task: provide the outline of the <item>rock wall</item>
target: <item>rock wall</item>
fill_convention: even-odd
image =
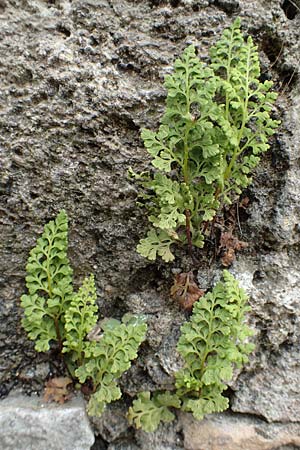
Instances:
[[[70,217],[70,257],[77,282],[90,272],[95,272],[100,309],[103,315],[118,317],[128,311],[148,314],[149,337],[142,350],[140,359],[121,380],[126,399],[113,405],[93,425],[98,437],[94,449],[227,449],[243,448],[247,450],[300,448],[300,317],[300,264],[299,260],[300,226],[299,198],[300,100],[299,64],[300,60],[300,0],[182,0],[0,0],[0,325],[0,394],[4,397],[16,388],[25,393],[40,392],[45,378],[58,371],[58,367],[44,355],[37,355],[21,327],[19,299],[24,290],[24,269],[29,252],[44,224],[63,207]],[[248,366],[236,377],[230,389],[231,412],[195,424],[189,415],[180,415],[174,424],[161,427],[156,433],[148,434],[130,429],[124,417],[128,401],[138,390],[166,388],[172,384],[172,375],[176,362],[174,350],[180,324],[187,318],[167,296],[171,275],[182,263],[179,258],[170,266],[159,262],[150,264],[135,252],[136,241],[145,231],[144,213],[135,206],[136,189],[126,176],[130,166],[139,171],[148,166],[149,161],[139,136],[141,126],[155,128],[164,107],[163,77],[188,43],[194,43],[204,59],[210,46],[238,14],[241,18],[244,32],[253,36],[260,49],[263,76],[275,80],[275,89],[280,92],[275,113],[283,122],[254,177],[254,182],[247,192],[251,204],[240,219],[241,235],[250,245],[238,258],[232,269],[250,295],[252,308],[251,322],[256,331],[256,349]],[[198,279],[208,284],[220,268],[215,264],[210,269],[199,272]]]

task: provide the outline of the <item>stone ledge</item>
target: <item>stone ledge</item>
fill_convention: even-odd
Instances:
[[[184,437],[184,449],[189,450],[279,450],[288,448],[300,448],[300,423],[268,423],[255,417],[240,415],[242,414],[221,413],[223,414],[209,415],[201,421],[196,421],[191,414],[180,414],[180,421],[182,425]]]
[[[94,435],[85,411],[85,405],[83,399],[78,397],[62,405],[43,403],[37,396],[27,397],[19,393],[15,393],[0,402],[0,450],[89,450],[94,442]]]

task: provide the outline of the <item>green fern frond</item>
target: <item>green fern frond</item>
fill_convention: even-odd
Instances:
[[[21,296],[21,305],[24,310],[24,317],[22,323],[30,339],[35,340],[35,349],[40,352],[49,350],[51,341],[57,341],[59,350],[69,372],[74,380],[83,383],[92,381],[95,391],[90,397],[88,405],[88,412],[92,415],[100,415],[107,404],[121,397],[121,391],[117,384],[118,378],[131,366],[131,361],[137,357],[137,352],[141,343],[145,338],[147,327],[144,316],[134,316],[130,314],[125,314],[121,322],[115,319],[105,319],[101,321],[102,334],[95,339],[90,338],[94,329],[97,328],[98,310],[96,303],[96,289],[93,275],[85,279],[76,294],[72,290],[72,272],[67,255],[67,237],[68,225],[66,212],[61,211],[55,220],[45,225],[42,237],[37,240],[37,245],[31,250],[26,269],[27,271],[26,283],[29,293]]]
[[[85,279],[78,292],[74,294],[68,308],[65,313],[65,339],[62,353],[71,353],[71,360],[81,365],[84,355],[84,350],[89,343],[86,339],[86,337],[96,325],[98,317],[98,308],[96,304],[96,289],[94,281],[94,276],[90,274],[90,277]]]
[[[157,256],[161,256],[163,260],[167,262],[172,261],[176,258],[175,257],[171,250],[171,246],[175,241],[177,235],[173,236],[166,231],[162,229],[158,234],[155,229],[151,229],[148,233],[146,238],[140,240],[140,242],[137,247],[137,251],[143,256],[151,260],[155,260]]]
[[[224,282],[218,282],[212,292],[208,293],[199,301],[195,303],[191,320],[182,326],[181,333],[177,348],[185,362],[184,368],[175,374],[176,380],[177,394],[189,398],[206,398],[211,406],[212,397],[210,398],[211,392],[218,393],[219,401],[215,404],[219,407],[224,403],[220,397],[226,387],[224,383],[232,379],[234,365],[239,367],[248,360],[248,355],[253,349],[253,344],[243,345],[248,338],[253,335],[252,331],[245,323],[245,314],[249,311],[248,298],[245,292],[231,274],[226,269],[223,273]],[[198,405],[204,405],[202,400]]]
[[[144,322],[144,318],[142,318],[122,323],[115,320],[107,325],[99,342],[90,342],[84,351],[86,360],[74,373],[82,384],[88,379],[92,379],[95,390],[95,394],[91,396],[88,406],[89,413],[95,415],[100,415],[103,411],[105,405],[120,397],[120,391],[116,383],[119,377],[130,368],[131,363],[137,356],[138,348],[145,338],[147,326]]]
[[[147,432],[151,432],[155,431],[161,422],[167,423],[173,421],[175,417],[174,413],[168,408],[180,408],[181,401],[176,395],[169,392],[163,393],[156,393],[151,396],[150,392],[143,392],[138,394],[137,399],[133,401],[133,405],[129,409],[127,416],[130,424],[134,424],[137,429],[141,428]]]
[[[142,204],[148,211],[149,221],[155,228],[146,239],[142,239],[137,248],[138,253],[151,260],[155,260],[160,255],[164,261],[171,261],[175,258],[165,253],[165,242],[161,244],[158,239],[154,239],[154,235],[159,236],[161,231],[167,230],[170,235],[179,234],[179,230],[186,227],[186,236],[192,235],[192,243],[196,245],[205,241],[202,232],[204,222],[211,221],[224,205],[232,203],[251,182],[251,174],[260,160],[260,155],[269,148],[268,139],[275,131],[279,122],[271,118],[270,114],[277,94],[270,91],[272,85],[271,81],[259,82],[260,70],[258,50],[250,36],[245,41],[240,29],[240,19],[236,19],[230,28],[225,30],[219,41],[210,50],[210,63],[205,65],[199,60],[194,46],[188,46],[174,64],[173,73],[166,76],[164,85],[167,90],[166,109],[157,132],[144,129],[141,135],[155,170],[154,175],[138,180],[142,190]],[[179,240],[188,242],[188,238]],[[182,195],[186,191],[188,196]],[[160,252],[161,245],[164,249]]]
[[[31,250],[26,269],[27,273],[26,280],[26,286],[28,290],[28,294],[21,296],[21,305],[24,309],[25,317],[22,322],[23,326],[28,334],[29,338],[36,341],[35,347],[37,351],[47,351],[50,347],[50,341],[62,341],[64,336],[63,321],[63,314],[65,310],[70,303],[73,291],[72,282],[72,272],[67,255],[67,244],[68,222],[67,215],[63,209],[57,216],[55,221],[51,221],[45,225],[43,234],[37,241],[37,245]]]
[[[167,422],[173,420],[174,414],[169,408],[179,408],[185,411],[192,412],[195,418],[200,420],[207,414],[223,411],[228,408],[228,399],[222,395],[233,375],[233,369],[240,366],[248,361],[248,356],[254,347],[247,339],[254,334],[245,322],[247,313],[250,309],[247,295],[235,279],[228,271],[223,271],[224,281],[220,281],[213,289],[194,304],[193,312],[190,320],[182,325],[177,349],[184,362],[183,368],[175,373],[175,388],[173,392],[163,393],[159,392],[151,394],[147,392],[140,393],[130,409],[128,415],[129,421],[145,431],[154,431],[158,426],[160,422]]]
[[[268,140],[280,123],[270,117],[272,106],[277,97],[277,93],[269,92],[273,84],[271,81],[259,82],[260,72],[259,55],[251,37],[245,41],[240,29],[240,19],[236,19],[230,29],[225,30],[221,38],[210,50],[211,62],[210,66],[219,80],[217,92],[222,100],[222,115],[219,122],[227,141],[224,142],[224,161],[226,161],[223,172],[224,190],[228,199],[228,194],[241,194],[241,189],[248,186],[251,181],[251,173],[260,161],[259,155],[269,149]]]

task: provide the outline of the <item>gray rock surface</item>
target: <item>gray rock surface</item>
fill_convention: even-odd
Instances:
[[[0,450],[89,450],[94,442],[94,435],[85,411],[85,404],[82,399],[78,398],[71,400],[63,405],[44,404],[40,399],[35,396],[30,397],[18,394],[15,394],[0,401]]]
[[[299,422],[300,410],[300,321],[299,313],[300,305],[300,275],[297,256],[297,252],[285,249],[280,252],[270,252],[257,258],[241,258],[234,266],[234,273],[240,279],[241,283],[251,295],[252,312],[251,319],[256,330],[256,352],[246,372],[240,376],[234,388],[236,391],[234,395],[232,409],[239,412],[246,412],[263,416],[267,421]]]
[[[139,390],[171,387],[179,361],[174,349],[180,325],[187,317],[169,298],[168,293],[173,273],[189,265],[180,252],[174,264],[150,263],[136,254],[135,247],[146,226],[144,213],[135,206],[136,188],[126,177],[129,166],[138,171],[148,168],[149,161],[139,136],[141,127],[155,128],[164,107],[163,77],[170,69],[174,60],[188,43],[195,43],[201,57],[206,58],[209,47],[236,16],[240,15],[244,32],[252,35],[259,46],[263,77],[273,79],[280,94],[275,113],[283,122],[253,178],[253,183],[246,193],[250,200],[249,208],[240,214],[241,237],[250,244],[232,268],[250,294],[253,312],[249,320],[256,331],[256,349],[249,364],[232,382],[230,395],[233,411],[255,415],[249,423],[238,413],[236,421],[252,431],[259,445],[266,445],[265,430],[256,414],[266,419],[274,431],[266,449],[296,448],[300,445],[296,438],[300,407],[299,374],[299,301],[300,185],[299,181],[300,113],[299,57],[300,53],[300,0],[110,0],[0,0],[0,346],[0,395],[5,397],[15,386],[27,393],[40,392],[47,377],[60,372],[60,365],[46,355],[37,355],[21,327],[19,299],[24,290],[24,269],[29,252],[44,224],[62,208],[66,209],[70,219],[69,253],[77,285],[87,273],[95,272],[101,315],[119,317],[126,311],[145,313],[148,317],[149,330],[147,342],[142,347],[139,359],[120,381],[127,402],[117,402],[94,426],[99,449],[173,449],[189,448],[190,416],[149,435],[132,430],[126,425],[125,412],[132,396]],[[204,257],[198,276],[203,287],[208,287],[220,273],[219,262],[213,262],[209,268]],[[193,425],[193,437],[217,429],[209,420]],[[235,442],[235,419],[227,425],[224,416],[224,442]],[[290,430],[290,437],[284,440],[276,438],[277,428]],[[210,448],[223,449],[220,439]]]

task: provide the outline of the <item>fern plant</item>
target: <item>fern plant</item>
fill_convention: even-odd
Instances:
[[[28,293],[21,296],[21,305],[24,309],[25,318],[22,321],[23,326],[27,332],[30,339],[35,341],[35,349],[39,352],[43,352],[49,350],[51,341],[57,341],[60,348],[65,337],[65,318],[64,314],[70,304],[73,294],[72,276],[73,272],[70,266],[67,255],[68,235],[68,226],[67,217],[64,211],[60,211],[55,221],[51,221],[45,225],[43,234],[37,241],[37,245],[31,250],[26,268],[27,274],[26,279],[26,285]]]
[[[165,261],[171,261],[175,258],[171,247],[173,243],[187,244],[191,253],[192,245],[202,248],[204,244],[205,224],[213,219],[223,206],[234,201],[251,181],[251,173],[260,161],[260,155],[269,148],[268,139],[274,132],[279,123],[269,116],[277,94],[271,91],[272,81],[259,82],[260,70],[258,51],[250,36],[245,42],[240,29],[240,19],[236,19],[230,28],[225,30],[219,41],[210,50],[210,63],[205,65],[197,58],[194,45],[187,47],[180,58],[175,61],[173,74],[166,76],[164,85],[167,90],[166,109],[157,132],[146,129],[142,130],[141,136],[145,146],[152,158],[152,164],[155,169],[154,174],[145,174],[138,175],[131,171],[142,187],[140,196],[142,204],[148,209],[151,226],[146,238],[141,239],[136,250],[143,256],[152,260],[159,256]]]
[[[88,412],[92,415],[101,415],[106,405],[112,401],[120,398],[121,392],[116,380],[131,366],[131,361],[137,357],[138,348],[145,337],[147,326],[143,317],[125,315],[122,323],[114,319],[107,320],[102,326],[102,335],[94,334],[98,319],[98,308],[96,304],[96,289],[93,274],[86,278],[77,293],[73,291],[72,272],[67,255],[68,217],[62,209],[55,220],[46,224],[42,235],[37,241],[37,245],[31,250],[26,269],[27,273],[26,282],[28,293],[21,296],[21,305],[24,310],[24,317],[22,323],[30,339],[35,341],[35,348],[39,353],[49,350],[51,345],[56,343],[70,374],[74,381],[78,381],[83,384],[88,381],[92,391],[88,406]]]
[[[184,361],[182,369],[175,373],[175,390],[171,392],[156,392],[151,395],[149,391],[140,393],[129,410],[128,416],[130,423],[146,431],[154,431],[158,426],[160,422],[171,422],[174,418],[173,408],[179,408],[185,411],[192,412],[195,418],[201,420],[205,414],[222,411],[228,408],[228,399],[221,394],[227,389],[226,383],[232,379],[234,367],[240,367],[248,361],[248,355],[254,348],[253,344],[247,342],[248,337],[254,333],[245,323],[245,315],[250,309],[247,296],[243,289],[239,287],[238,282],[226,269],[223,273],[224,282],[219,282],[212,291],[195,303],[190,321],[183,324],[177,349]]]

